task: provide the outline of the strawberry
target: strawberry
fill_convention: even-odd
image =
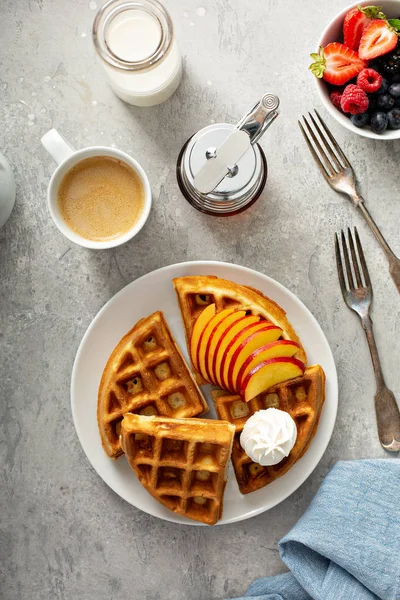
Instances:
[[[354,50],[358,50],[359,45],[363,31],[367,25],[373,20],[369,17],[357,7],[355,7],[346,14],[343,25],[344,45]]]
[[[398,41],[398,37],[395,31],[388,22],[380,19],[373,19],[364,30],[360,41],[359,52],[359,56],[364,60],[370,60],[385,54],[393,50],[396,46]]]
[[[325,48],[321,47],[319,53],[314,53],[310,55],[314,61],[309,68],[316,77],[321,78],[330,83],[339,86],[345,84],[351,79],[357,76],[360,71],[368,65],[362,60],[361,60],[358,53],[344,45],[337,42],[329,43]]]

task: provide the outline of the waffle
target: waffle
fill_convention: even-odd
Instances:
[[[266,486],[288,471],[306,451],[316,431],[325,397],[325,375],[321,365],[314,365],[307,368],[303,376],[280,384],[270,389],[265,393],[246,403],[238,396],[230,395],[221,390],[213,390],[211,393],[219,419],[227,420],[236,426],[236,432],[232,452],[232,460],[239,488],[242,494],[246,494]],[[276,465],[264,467],[251,461],[240,444],[240,434],[248,418],[260,409],[277,408],[288,412],[295,422],[297,427],[297,440],[289,455]]]
[[[245,309],[248,314],[259,315],[283,329],[283,338],[293,340],[299,344],[300,348],[295,357],[306,363],[307,359],[305,351],[297,335],[286,317],[286,313],[278,304],[255,289],[213,276],[187,276],[179,278],[174,278],[173,283],[178,299],[186,336],[186,339],[190,355],[190,340],[194,324],[199,315],[207,305],[215,303],[217,313],[228,308]],[[207,382],[192,366],[195,372],[197,382],[201,385]]]
[[[207,412],[208,407],[169,330],[162,312],[158,311],[147,317],[142,319],[124,336],[113,351],[104,369],[98,392],[98,424],[103,447],[108,456],[115,459],[123,453],[119,439],[121,422],[127,411],[147,415],[162,415],[175,418],[193,417]]]
[[[173,512],[210,525],[215,524],[222,514],[224,489],[226,484],[226,478],[235,430],[234,426],[227,422],[202,419],[187,419],[181,420],[162,417],[150,417],[131,414],[127,414],[121,424],[121,442],[130,465],[142,484],[153,497]]]

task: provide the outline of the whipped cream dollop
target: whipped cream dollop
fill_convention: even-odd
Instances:
[[[240,442],[247,455],[255,462],[263,466],[269,466],[277,464],[284,458],[288,456],[296,441],[297,435],[297,430],[295,422],[287,412],[274,408],[269,408],[257,412],[248,419],[240,436]]]

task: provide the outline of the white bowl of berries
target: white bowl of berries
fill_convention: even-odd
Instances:
[[[309,66],[315,77],[318,93],[322,102],[331,115],[342,125],[351,131],[368,138],[389,140],[400,139],[400,0],[390,0],[378,6],[357,3],[346,8],[331,21],[324,31],[318,43],[318,51],[311,55],[314,62]]]

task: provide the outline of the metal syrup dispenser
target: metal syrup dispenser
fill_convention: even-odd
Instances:
[[[279,100],[277,96],[272,94],[265,94],[262,98],[236,125],[223,123],[213,124],[200,130],[187,141],[180,153],[177,164],[177,177],[180,188],[186,199],[197,209],[208,214],[220,216],[228,216],[243,211],[257,200],[264,188],[267,176],[267,162],[263,151],[257,142],[278,115]]]

